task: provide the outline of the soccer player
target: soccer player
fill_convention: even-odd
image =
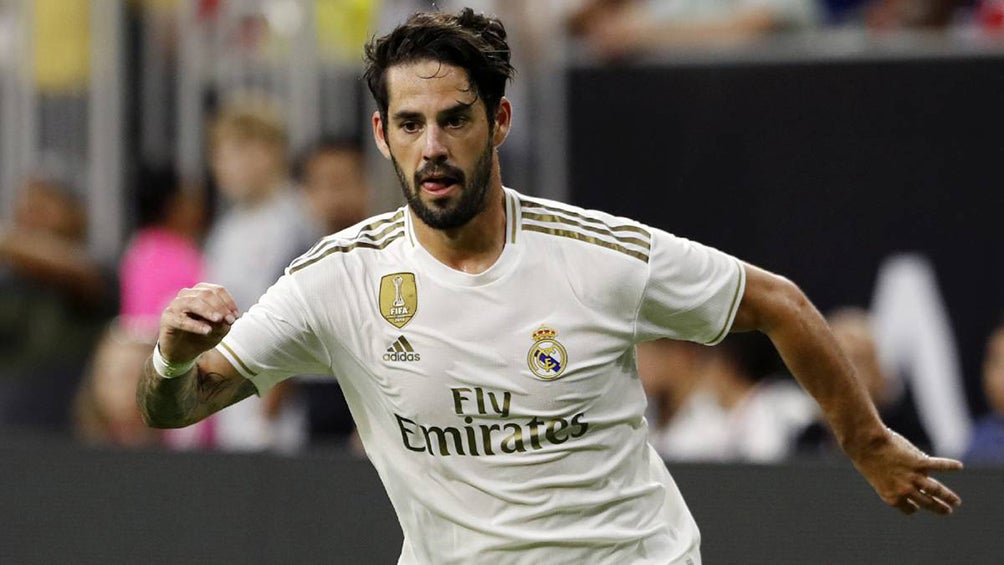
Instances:
[[[368,45],[366,79],[378,105],[371,122],[376,143],[397,171],[408,205],[325,238],[289,266],[284,276],[242,317],[226,289],[205,283],[182,291],[163,313],[158,345],[137,391],[142,410],[151,426],[184,426],[296,374],[333,374],[339,379],[367,452],[385,486],[405,533],[400,563],[700,563],[698,529],[665,466],[646,441],[645,396],[636,372],[635,344],[661,337],[715,344],[730,331],[760,330],[769,336],[802,386],[818,401],[843,448],[885,502],[909,514],[920,509],[948,515],[960,498],[929,473],[961,468],[957,461],[929,457],[885,426],[821,317],[794,283],[717,251],[624,218],[523,195],[502,185],[497,151],[511,127],[512,108],[503,91],[512,71],[503,23],[465,10],[457,14],[420,14]]]

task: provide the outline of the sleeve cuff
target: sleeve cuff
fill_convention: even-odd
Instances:
[[[734,259],[736,265],[738,270],[736,283],[726,319],[720,332],[710,341],[706,342],[706,345],[715,345],[721,342],[728,334],[734,322],[736,316],[744,293],[746,278],[745,269],[743,265],[738,259]]]
[[[264,378],[250,367],[233,348],[223,340],[215,348],[242,376],[250,381],[256,388],[259,396],[263,395],[271,389],[273,384],[269,379]]]

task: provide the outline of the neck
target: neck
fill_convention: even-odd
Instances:
[[[473,274],[479,274],[491,267],[501,254],[505,244],[506,211],[504,194],[499,176],[495,175],[492,179],[485,209],[464,226],[450,230],[439,230],[426,225],[411,212],[415,234],[422,246],[439,261],[449,267],[462,272]]]

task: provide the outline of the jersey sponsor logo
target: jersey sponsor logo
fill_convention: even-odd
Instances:
[[[534,375],[543,380],[553,380],[559,378],[565,371],[568,360],[567,352],[564,346],[556,340],[557,331],[546,326],[541,326],[530,335],[534,342],[529,351],[527,359],[529,369]]]
[[[381,280],[379,294],[379,306],[382,317],[389,323],[400,329],[409,322],[415,314],[418,306],[417,285],[414,273],[404,273],[395,273],[383,276]]]
[[[421,360],[419,352],[417,353],[407,339],[402,335],[397,338],[387,349],[383,357],[383,361],[402,362],[415,362]]]
[[[523,414],[519,417],[511,416],[512,391],[492,390],[480,387],[453,387],[450,391],[455,416],[461,420],[453,425],[429,425],[394,413],[404,447],[412,452],[426,453],[431,456],[485,456],[508,455],[549,449],[584,436],[590,427],[584,411],[570,415],[545,417]]]

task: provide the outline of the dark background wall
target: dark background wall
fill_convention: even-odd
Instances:
[[[367,461],[332,455],[297,456],[143,453],[92,451],[40,438],[0,436],[0,562],[7,564],[202,563],[395,564],[403,540],[396,518],[372,467]],[[946,479],[965,500],[959,511],[948,519],[924,515],[906,517],[880,503],[866,483],[847,465],[808,464],[777,466],[671,465],[671,470],[702,530],[704,563],[721,564],[997,564],[1004,553],[1004,536],[1000,535],[999,501],[1004,499],[1004,470],[970,469]]]
[[[977,412],[983,409],[978,383],[983,344],[992,326],[1004,313],[1004,238],[1001,234],[1004,169],[1004,56],[946,57],[937,58],[681,64],[572,69],[568,89],[570,191],[576,204],[608,210],[717,247],[796,280],[823,310],[843,304],[869,305],[879,261],[895,252],[920,251],[933,261],[960,348],[971,403]]]

